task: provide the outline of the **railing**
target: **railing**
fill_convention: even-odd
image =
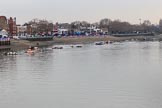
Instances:
[[[0,46],[6,45],[10,45],[10,38],[0,38]]]
[[[19,39],[33,41],[46,41],[54,39],[53,38],[53,36],[40,36],[30,37],[24,36],[26,37],[19,37]]]

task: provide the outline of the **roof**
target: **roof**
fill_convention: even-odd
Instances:
[[[3,18],[7,20],[6,16],[0,16],[0,19]]]

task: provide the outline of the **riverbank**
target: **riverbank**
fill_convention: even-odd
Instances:
[[[0,49],[4,49],[7,48],[5,49],[17,50],[21,50],[29,48],[29,46],[33,46],[40,47],[50,46],[60,44],[64,45],[65,44],[82,44],[93,43],[99,41],[122,41],[129,40],[127,41],[131,40],[144,41],[150,41],[157,40],[161,41],[162,39],[162,35],[157,35],[159,36],[138,36],[122,37],[106,36],[100,36],[84,37],[68,37],[54,38],[53,40],[49,41],[35,41],[19,40],[11,39],[11,45],[7,46],[0,46]]]
[[[10,43],[12,44],[4,46],[0,46],[0,50],[3,50],[8,49],[6,50],[10,49],[15,51],[19,50],[23,50],[29,48],[29,46],[42,47],[44,47],[49,46],[54,44],[54,40],[48,41],[34,41],[20,40],[11,39],[11,42]]]
[[[158,40],[162,40],[162,35],[157,35],[159,36],[132,36],[126,37],[128,36],[124,37],[120,37],[108,36],[100,36],[84,37],[69,37],[55,38],[54,41],[55,44],[82,44],[91,43],[99,41],[106,41],[104,42],[109,41],[123,41],[127,40],[130,41],[134,40],[141,41],[151,41]]]
[[[49,41],[34,41],[20,40],[16,40],[12,39],[11,42],[11,49],[16,50],[20,50],[29,48],[29,46],[42,47],[44,47],[49,46],[54,44],[54,41],[53,40]]]

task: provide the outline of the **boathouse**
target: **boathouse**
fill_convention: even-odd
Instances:
[[[4,30],[0,30],[0,46],[6,45],[10,45],[10,38],[8,36],[7,31],[3,29]]]

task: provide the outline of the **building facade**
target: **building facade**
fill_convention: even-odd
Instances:
[[[7,19],[5,16],[0,16],[0,29],[8,30],[8,26]]]
[[[27,26],[25,26],[17,25],[17,35],[19,36],[23,36],[27,35]]]
[[[9,29],[8,29],[10,37],[11,36],[16,36],[17,34],[17,30],[16,21],[16,17],[14,18],[10,17],[8,20],[8,23]]]

